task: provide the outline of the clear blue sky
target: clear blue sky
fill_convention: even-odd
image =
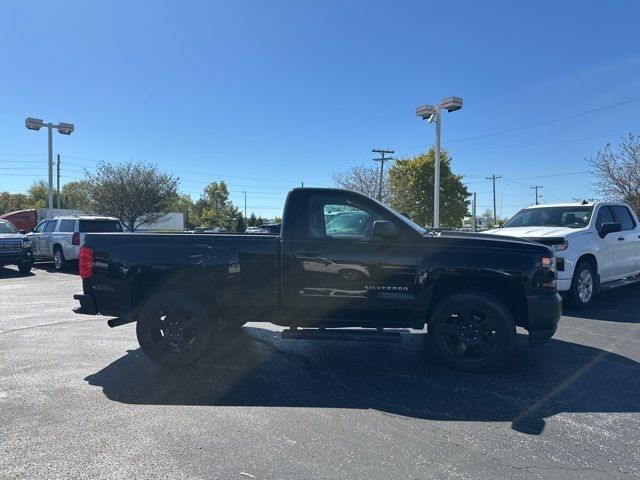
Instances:
[[[536,178],[527,177],[586,171],[585,157],[627,132],[640,130],[640,101],[534,127],[496,135],[483,135],[538,123],[640,98],[640,3],[620,0],[607,2],[421,1],[207,1],[63,2],[2,1],[0,20],[0,190],[24,192],[35,179],[46,178],[46,133],[25,130],[25,116],[76,123],[76,132],[69,137],[55,134],[54,151],[63,155],[63,182],[82,177],[83,166],[91,169],[97,159],[150,161],[181,177],[182,190],[196,198],[206,182],[223,179],[229,183],[234,202],[242,207],[242,190],[247,191],[249,209],[269,216],[278,215],[288,188],[299,184],[331,186],[331,174],[357,164],[371,163],[373,147],[396,149],[397,155],[412,155],[427,149],[433,142],[433,126],[415,118],[415,106],[453,95],[464,96],[464,109],[443,117],[443,145],[453,155],[453,167],[477,193],[480,210],[491,204],[490,182],[482,179],[494,173],[504,177],[498,184],[498,205],[506,216],[533,202],[532,184],[541,184],[545,202],[592,196],[589,174]]]

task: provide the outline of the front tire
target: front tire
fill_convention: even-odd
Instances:
[[[56,247],[54,251],[53,256],[54,266],[57,271],[62,272],[67,269],[67,262],[64,256],[63,250],[59,247]]]
[[[472,293],[460,293],[446,298],[438,304],[431,318],[431,322],[428,327],[431,346],[440,359],[447,365],[456,369],[472,372],[490,372],[504,367],[515,350],[516,340],[515,324],[510,313],[502,303],[489,295]]]
[[[136,331],[139,344],[146,356],[159,365],[169,368],[177,368],[189,366],[194,363],[207,352],[212,342],[214,328],[209,313],[209,306],[199,299],[187,293],[179,292],[164,292],[155,295],[145,303],[138,314]]]
[[[33,262],[25,262],[27,263],[22,263],[18,265],[18,269],[21,274],[29,274],[33,266]]]
[[[596,275],[593,267],[589,262],[583,261],[576,266],[573,277],[571,287],[567,294],[567,299],[570,305],[579,309],[586,309],[591,306],[596,295]]]

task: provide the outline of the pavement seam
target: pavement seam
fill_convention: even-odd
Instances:
[[[70,320],[58,322],[53,322],[45,324],[36,325],[2,331],[0,333],[2,335],[9,333],[16,332],[24,330],[33,329],[50,326],[57,325],[62,325],[72,323],[87,322],[98,321],[98,319],[92,318],[90,319],[82,319]]]

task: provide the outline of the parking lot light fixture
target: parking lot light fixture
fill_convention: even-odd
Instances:
[[[434,209],[433,228],[439,228],[440,186],[440,147],[441,125],[441,113],[442,109],[452,112],[461,109],[463,105],[463,98],[453,96],[442,99],[437,105],[423,105],[416,108],[416,115],[428,121],[428,123],[436,123],[435,134],[435,153],[434,190]]]
[[[48,212],[48,218],[53,217],[53,165],[52,132],[55,128],[60,134],[69,135],[74,131],[74,124],[61,122],[60,124],[46,123],[41,119],[31,117],[25,118],[25,127],[30,130],[38,131],[43,127],[47,127],[48,131]]]

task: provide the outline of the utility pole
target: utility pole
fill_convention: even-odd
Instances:
[[[244,195],[244,215],[246,221],[247,208],[246,195],[246,193],[248,192],[244,191],[242,192]]]
[[[380,162],[380,174],[379,183],[378,200],[382,202],[382,190],[384,170],[384,162],[389,161],[395,160],[391,157],[385,157],[385,154],[391,154],[395,153],[394,150],[372,149],[372,153],[378,153],[382,156],[379,158],[375,158],[372,160]]]
[[[60,154],[57,154],[57,208],[60,209]]]
[[[473,192],[472,212],[472,232],[476,232],[476,224],[477,220],[476,213],[476,192]]]
[[[502,178],[501,176],[497,176],[494,174],[490,177],[486,177],[487,180],[492,180],[493,186],[493,207],[494,219],[494,223],[497,224],[496,199],[496,195],[495,197],[496,192],[495,183],[496,179],[498,179]]]
[[[544,187],[540,185],[536,185],[529,188],[534,189],[535,189],[535,205],[538,205],[539,203],[539,199],[538,190]]]

